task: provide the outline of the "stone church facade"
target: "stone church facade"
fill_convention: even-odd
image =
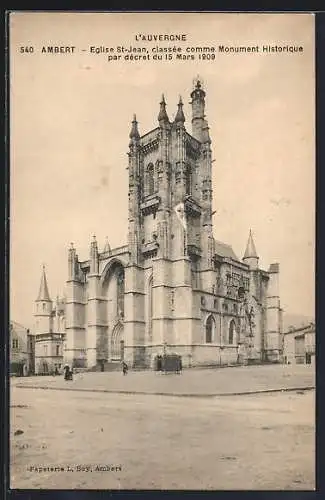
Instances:
[[[259,258],[250,232],[244,257],[239,260],[230,246],[216,240],[213,235],[212,188],[212,150],[205,110],[205,92],[198,80],[191,94],[192,116],[192,134],[186,130],[181,98],[174,121],[169,121],[164,96],[161,101],[157,127],[141,136],[136,118],[132,120],[128,156],[128,244],[112,250],[108,243],[100,251],[95,236],[91,243],[89,258],[80,260],[73,245],[69,251],[69,269],[64,306],[65,335],[64,346],[64,361],[74,366],[91,368],[124,359],[131,367],[152,368],[156,354],[176,353],[182,356],[183,366],[232,364],[264,361],[279,362],[281,357],[281,311],[279,295],[279,265],[273,262],[267,271],[259,269]]]

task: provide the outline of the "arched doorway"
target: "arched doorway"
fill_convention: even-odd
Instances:
[[[112,361],[120,361],[124,359],[124,328],[122,323],[118,323],[114,328],[112,332],[111,341],[111,357]]]
[[[205,336],[205,342],[207,343],[211,343],[214,341],[215,325],[215,321],[212,315],[209,315],[206,321]]]
[[[105,298],[106,304],[105,309],[103,308],[101,312],[101,318],[107,325],[107,330],[102,335],[99,343],[97,340],[97,358],[99,361],[108,359],[112,361],[119,361],[123,359],[124,353],[124,333],[123,325],[125,312],[124,308],[125,290],[125,275],[124,266],[122,262],[113,258],[106,266],[102,274],[102,294]]]

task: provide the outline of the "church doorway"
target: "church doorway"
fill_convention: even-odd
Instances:
[[[114,328],[112,332],[111,343],[111,360],[114,361],[120,361],[124,359],[124,327],[122,323],[118,323]]]

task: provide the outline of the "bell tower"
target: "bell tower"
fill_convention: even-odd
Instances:
[[[53,304],[50,298],[48,287],[46,274],[45,270],[45,266],[43,265],[40,285],[39,292],[37,298],[35,302],[36,307],[35,316],[34,314],[36,324],[35,329],[36,333],[52,333],[52,314]]]

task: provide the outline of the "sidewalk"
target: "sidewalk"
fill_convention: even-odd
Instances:
[[[22,378],[11,378],[12,387],[49,390],[64,390],[129,394],[183,396],[209,397],[216,396],[256,394],[266,392],[305,390],[315,388],[315,369],[310,365],[266,365],[264,366],[245,366],[233,368],[184,370],[181,375],[156,373],[151,371],[139,372],[130,372],[125,376],[118,372],[105,372],[81,373],[75,375],[73,381],[65,381],[62,376],[46,376]]]

